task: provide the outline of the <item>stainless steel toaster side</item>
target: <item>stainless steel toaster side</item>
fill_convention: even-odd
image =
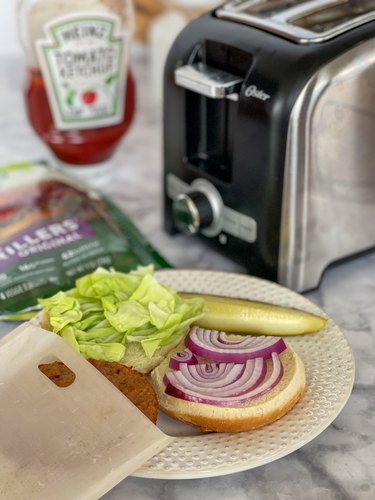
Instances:
[[[323,67],[312,77],[302,91],[293,108],[289,125],[285,165],[278,277],[278,281],[298,291],[306,290],[317,286],[324,269],[332,262],[375,246],[375,39],[371,39],[352,48]]]

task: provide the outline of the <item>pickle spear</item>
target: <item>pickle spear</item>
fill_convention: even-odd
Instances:
[[[267,335],[288,336],[312,333],[318,331],[324,327],[327,321],[325,318],[293,308],[278,306],[262,302],[209,295],[205,295],[185,293],[178,294],[186,298],[201,297],[206,301],[207,311],[202,317],[197,320],[195,324],[203,328],[216,330],[220,330],[233,333]]]

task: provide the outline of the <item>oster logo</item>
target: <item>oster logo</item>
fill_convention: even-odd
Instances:
[[[272,97],[261,89],[258,89],[256,85],[251,85],[246,88],[244,93],[246,97],[250,97],[258,99],[264,101],[266,101]]]

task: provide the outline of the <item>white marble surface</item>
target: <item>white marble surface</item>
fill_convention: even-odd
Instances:
[[[356,379],[352,395],[340,415],[322,434],[299,450],[272,463],[247,471],[214,478],[185,480],[160,480],[129,477],[105,496],[106,500],[193,500],[197,499],[268,500],[339,500],[343,499],[368,500],[375,498],[375,302],[375,251],[332,267],[326,272],[319,289],[306,295],[321,307],[342,327],[353,349],[356,361]],[[152,244],[176,267],[242,271],[240,267],[204,246],[201,242],[181,236],[171,237],[163,232],[161,186],[162,173],[161,148],[161,125],[160,112],[151,103],[146,61],[137,61],[134,67],[138,90],[138,108],[134,124],[115,156],[114,178],[105,189],[142,230]],[[0,58],[0,163],[35,158],[48,158],[48,152],[28,125],[23,108],[22,91],[23,73],[22,60],[4,57]],[[10,324],[0,324],[0,335],[12,328]]]

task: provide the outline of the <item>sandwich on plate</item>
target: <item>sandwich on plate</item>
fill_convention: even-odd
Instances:
[[[156,391],[160,407],[165,413],[186,423],[197,426],[203,431],[228,432],[237,432],[258,428],[277,420],[288,412],[302,397],[305,387],[305,371],[303,362],[291,346],[280,337],[252,336],[241,337],[221,332],[192,327],[183,343],[167,357],[151,374],[152,383]]]
[[[282,417],[298,402],[304,393],[306,381],[304,363],[285,336],[318,331],[324,326],[326,319],[305,312],[256,302],[181,294],[157,281],[151,267],[144,267],[127,274],[102,269],[78,279],[75,288],[39,301],[43,309],[40,315],[41,326],[61,336],[106,375],[116,373],[109,365],[113,363],[117,366],[123,365],[144,375],[153,387],[159,408],[172,417],[198,427],[205,432],[239,432],[261,427]],[[278,330],[284,337],[274,335]]]

